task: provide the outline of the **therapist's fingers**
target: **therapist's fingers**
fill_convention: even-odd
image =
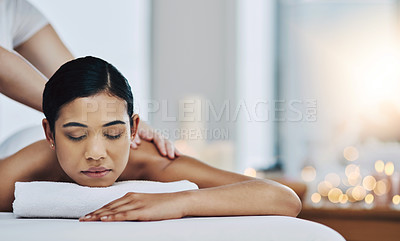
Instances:
[[[175,158],[175,154],[174,147],[173,143],[168,140],[166,140],[165,143],[165,145],[168,157],[171,159],[174,159]]]
[[[159,135],[155,135],[153,140],[155,144],[159,150],[159,153],[160,151],[161,155],[166,156],[167,154],[167,152],[165,144],[165,140],[161,137]]]
[[[140,146],[141,142],[141,141],[139,137],[138,136],[137,134],[132,142],[131,140],[131,145],[129,146],[133,149],[137,149],[138,147],[139,144]]]
[[[175,146],[174,150],[175,152],[175,156],[177,156],[177,157],[182,155],[182,154]]]
[[[139,145],[141,143],[141,139],[140,139],[139,135],[135,135],[134,140],[135,143]]]
[[[132,141],[130,145],[131,148],[133,149],[137,149],[138,148],[138,144],[137,146],[136,142]]]
[[[140,137],[141,138],[148,141],[152,141],[154,137],[154,135],[153,131],[149,130],[140,130],[139,129],[138,134]]]

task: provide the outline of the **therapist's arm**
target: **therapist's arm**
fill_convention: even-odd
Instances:
[[[45,84],[48,78],[64,63],[73,59],[72,55],[62,42],[55,31],[50,25],[46,25],[29,39],[14,49],[34,66],[29,65],[21,56],[0,47],[0,92],[14,100],[40,111],[42,111],[42,95]]]
[[[34,69],[19,56],[1,47],[0,48],[0,92],[12,99],[31,107],[37,110],[42,111],[41,103],[44,86],[47,79]]]
[[[71,52],[66,47],[50,24],[48,24],[26,41],[14,49],[26,59],[48,78],[50,78],[59,67],[66,62],[70,61],[74,58]]]

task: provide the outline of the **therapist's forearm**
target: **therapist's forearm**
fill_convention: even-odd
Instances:
[[[42,93],[47,79],[27,63],[19,56],[1,47],[0,48],[0,92],[9,97],[19,102],[29,106],[37,110],[42,111]]]
[[[274,215],[297,216],[301,209],[301,203],[298,197],[292,190],[281,185],[267,180],[251,180],[217,187],[201,189],[197,190],[187,191],[186,207],[184,213],[185,216],[224,216],[247,215]]]

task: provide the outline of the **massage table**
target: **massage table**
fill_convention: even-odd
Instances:
[[[344,241],[345,239],[338,233],[329,227],[310,221],[297,218],[278,216],[243,216],[221,217],[194,217],[170,220],[138,222],[134,221],[116,222],[80,222],[76,219],[50,219],[16,218],[13,213],[7,212],[0,212],[0,240],[5,241],[85,241],[89,240],[104,241],[112,241],[116,240],[120,241],[129,240],[152,241],[178,241],[182,240],[197,241],[272,241]]]

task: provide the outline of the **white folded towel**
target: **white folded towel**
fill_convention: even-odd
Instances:
[[[164,182],[142,181],[137,180],[135,181],[129,181],[117,182],[108,187],[93,187],[81,186],[74,183],[52,182],[39,181],[29,182],[15,182],[15,199],[13,203],[13,213],[18,217],[36,217],[59,218],[78,218],[99,208],[112,201],[121,197],[129,192],[148,193],[167,193],[198,189],[197,185],[186,180],[181,181],[162,183]]]

